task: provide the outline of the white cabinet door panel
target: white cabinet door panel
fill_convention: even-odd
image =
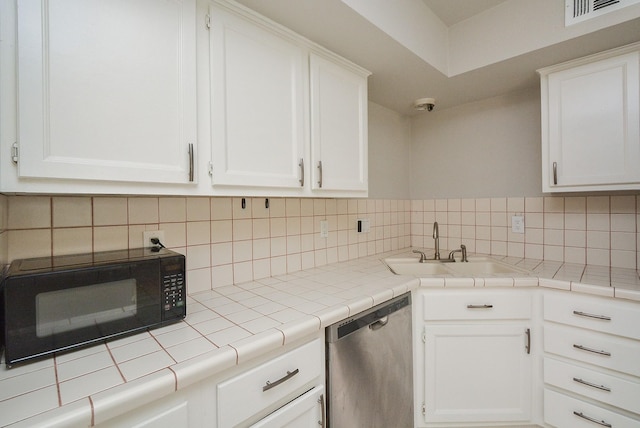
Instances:
[[[318,55],[310,54],[311,101],[311,140],[313,157],[312,174],[312,189],[317,190],[340,190],[363,191],[368,190],[367,163],[367,78]]]
[[[608,53],[541,70],[542,84],[543,191],[578,191],[627,189],[640,188],[640,59],[639,44]]]
[[[196,144],[195,65],[195,0],[156,1],[152,0],[71,0],[43,2],[20,0],[18,6],[18,110],[19,176],[24,177],[63,178],[143,182],[180,183],[189,182],[190,169],[189,144]]]
[[[301,175],[300,160],[304,157],[307,98],[305,94],[307,66],[305,50],[277,33],[250,21],[220,7],[212,7],[210,11],[212,22],[211,34],[212,116],[212,182],[214,186],[244,186],[294,188],[301,188]]]
[[[487,325],[426,325],[424,349],[425,361],[425,375],[424,384],[425,410],[424,419],[426,423],[528,421],[530,417],[531,401],[531,359],[525,348],[526,341],[525,324]]]

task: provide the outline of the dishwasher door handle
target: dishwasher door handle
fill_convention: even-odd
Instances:
[[[389,321],[389,316],[384,316],[386,317],[381,318],[374,322],[369,325],[369,328],[374,331],[379,329],[385,326]]]

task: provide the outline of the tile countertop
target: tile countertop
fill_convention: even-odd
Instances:
[[[408,249],[396,251],[208,291],[188,296],[188,316],[184,321],[173,325],[8,369],[2,364],[0,371],[0,426],[92,426],[143,405],[258,356],[318,332],[327,326],[417,287],[540,286],[640,301],[639,271],[490,256],[495,259],[532,271],[530,276],[494,275],[482,278],[443,275],[420,279],[392,274],[380,260],[389,256],[416,256]]]

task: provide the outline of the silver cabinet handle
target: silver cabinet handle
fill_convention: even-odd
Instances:
[[[611,317],[603,315],[601,315],[591,314],[579,311],[573,311],[573,314],[580,316],[589,318],[593,318],[602,320],[611,321]]]
[[[579,378],[573,377],[573,381],[574,381],[581,384],[594,388],[608,392],[611,392],[611,389],[605,386],[592,383]]]
[[[557,175],[557,162],[553,162],[553,184],[556,185],[558,184]]]
[[[611,353],[603,350],[599,350],[591,348],[576,344],[572,346],[577,349],[597,354],[605,356],[611,356]]]
[[[319,188],[322,188],[323,180],[323,172],[322,161],[319,161],[318,163],[318,167],[317,167],[319,171],[319,178],[318,182]]]
[[[303,187],[304,187],[305,176],[304,169],[304,160],[305,159],[301,158],[299,164],[299,165],[301,172],[301,177],[299,181],[302,188]]]
[[[194,148],[192,143],[188,145],[189,166],[189,171],[188,175],[189,179],[189,183],[194,181]]]
[[[525,332],[526,336],[526,343],[525,350],[526,348],[526,353],[529,354],[531,353],[531,333],[529,328],[527,328]]]
[[[493,305],[489,304],[478,305],[470,304],[466,306],[469,309],[492,309],[493,307]]]
[[[598,421],[598,420],[585,415],[581,412],[574,411],[573,414],[579,417],[589,421],[600,425],[608,428],[612,428],[612,425],[608,423],[603,420],[602,421]]]
[[[290,379],[299,373],[299,369],[295,369],[294,371],[287,371],[287,374],[281,378],[273,382],[267,381],[265,385],[264,387],[263,385],[263,392],[265,392],[269,390]]]
[[[322,427],[320,428],[324,428],[326,427],[325,416],[325,405],[324,394],[321,394],[318,400],[319,405],[320,403],[321,411],[321,420],[317,423]]]

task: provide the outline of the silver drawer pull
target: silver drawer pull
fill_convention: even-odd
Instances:
[[[317,422],[319,423],[317,424],[321,426],[321,428],[326,428],[325,413],[325,405],[324,394],[321,394],[318,400],[319,405],[320,403],[321,413],[321,420]]]
[[[592,383],[579,378],[573,377],[573,381],[574,381],[581,384],[594,388],[608,392],[611,392],[611,389],[605,386]]]
[[[494,306],[490,304],[478,305],[469,304],[467,307],[469,309],[492,309],[493,307]]]
[[[573,314],[584,317],[598,319],[602,320],[611,321],[611,317],[603,315],[601,315],[591,314],[579,311],[573,311]]]
[[[603,350],[599,350],[591,348],[576,344],[572,346],[577,349],[589,352],[594,353],[605,356],[611,356],[611,353]]]
[[[263,385],[263,392],[265,392],[269,390],[290,379],[299,373],[299,369],[295,369],[294,371],[287,371],[287,374],[283,377],[273,382],[267,381],[265,385],[264,387]]]
[[[581,412],[578,412],[574,411],[573,414],[579,417],[589,421],[600,425],[608,428],[612,428],[612,425],[608,423],[603,420],[599,421],[598,420],[585,415]]]

